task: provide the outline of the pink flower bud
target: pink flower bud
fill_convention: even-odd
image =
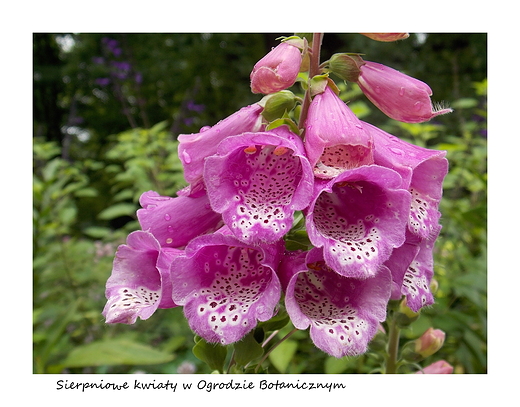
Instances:
[[[445,338],[445,333],[438,329],[434,329],[430,327],[422,336],[415,341],[415,352],[419,354],[424,358],[432,355],[435,353],[443,346]]]
[[[357,82],[363,92],[371,102],[379,108],[384,113],[391,118],[402,122],[411,123],[418,123],[427,121],[439,115],[449,113],[453,110],[449,108],[434,108],[430,98],[433,92],[427,84],[384,65],[365,60],[365,64],[360,67],[360,72]]]
[[[250,75],[252,92],[257,93],[268,94],[280,91],[288,88],[294,84],[299,72],[302,59],[302,54],[299,48],[286,42],[282,42],[256,63]]]
[[[382,42],[391,42],[399,40],[408,38],[410,34],[406,33],[360,33],[363,35],[371,39]]]
[[[453,368],[449,363],[443,360],[442,360],[435,362],[419,371],[416,372],[416,374],[452,374],[454,369]]]

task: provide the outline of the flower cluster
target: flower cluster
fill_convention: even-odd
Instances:
[[[308,71],[308,58],[316,58],[305,39],[291,37],[284,40],[256,64],[251,74],[251,90],[265,95],[261,102],[245,107],[211,127],[202,128],[199,133],[179,135],[179,155],[187,184],[175,197],[166,197],[152,191],[143,193],[137,214],[142,230],[131,233],[126,244],[119,247],[106,291],[108,301],[103,312],[107,323],[134,323],[137,317],[147,319],[158,308],[181,306],[192,330],[208,342],[226,345],[239,341],[261,321],[267,321],[277,313],[282,299],[292,324],[299,329],[310,329],[311,339],[318,348],[335,357],[364,353],[385,317],[389,300],[404,297],[413,313],[434,302],[430,287],[433,274],[433,245],[441,229],[438,208],[448,164],[444,152],[415,146],[360,120],[340,98],[328,72],[349,73],[347,80],[357,83],[372,102],[390,117],[407,122],[422,122],[449,110],[433,111],[428,85],[388,68],[356,58],[334,58],[317,76],[318,87],[306,93],[298,125],[292,107],[299,103],[288,90],[297,80],[299,73]],[[305,247],[294,251],[289,244],[302,229],[306,235]]]

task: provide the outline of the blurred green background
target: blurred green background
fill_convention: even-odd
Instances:
[[[33,34],[34,89],[33,184],[33,367],[34,373],[210,373],[207,367],[192,354],[193,336],[179,308],[157,311],[151,319],[131,325],[105,325],[101,312],[105,303],[104,290],[116,248],[124,242],[128,233],[139,228],[135,215],[140,194],[150,189],[171,196],[185,184],[177,155],[177,134],[197,132],[202,126],[212,125],[245,105],[261,99],[249,91],[249,74],[255,62],[277,44],[276,38],[293,33],[56,34]],[[346,101],[359,117],[417,145],[446,150],[450,165],[441,206],[443,228],[435,250],[435,277],[439,285],[434,306],[424,310],[418,320],[403,332],[402,343],[421,335],[430,325],[446,332],[445,346],[423,364],[444,359],[454,366],[456,373],[487,373],[487,34],[461,33],[412,34],[407,40],[382,44],[358,34],[326,34],[323,39],[322,62],[337,52],[360,52],[366,60],[383,63],[428,83],[434,92],[432,100],[447,103],[455,112],[423,124],[405,124],[390,120],[371,105],[355,86],[340,84]],[[301,330],[270,356],[272,373],[369,373],[375,366],[370,354],[354,358],[334,359],[317,350],[308,339],[308,333]],[[301,93],[297,85],[291,90]]]

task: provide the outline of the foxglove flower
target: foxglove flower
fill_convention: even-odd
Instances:
[[[204,162],[205,158],[215,153],[217,145],[226,137],[240,134],[244,132],[254,132],[263,129],[261,112],[262,113],[263,107],[258,104],[255,104],[245,107],[219,122],[212,127],[203,127],[199,133],[189,134],[182,134],[178,136],[179,143],[178,150],[178,155],[183,165],[185,180],[190,184],[190,188],[194,193],[203,188],[203,182],[202,177]]]
[[[384,65],[378,63],[367,61],[363,61],[365,62],[360,68],[360,74],[358,78],[357,83],[369,100],[384,113],[391,118],[402,122],[411,123],[418,123],[427,121],[439,115],[450,113],[453,109],[445,108],[433,108],[430,97],[433,93],[430,87],[425,83]]]
[[[448,171],[448,162],[445,156],[447,152],[420,147],[406,142],[378,128],[367,123],[363,123],[365,127],[370,133],[374,141],[374,159],[376,164],[390,168],[398,172],[403,180],[402,188],[409,190],[412,196],[409,218],[409,228],[414,234],[426,239],[436,228],[439,222],[440,214],[438,207],[443,192],[442,187],[443,181]]]
[[[269,94],[283,90],[288,88],[294,84],[297,78],[302,60],[302,51],[290,41],[281,43],[273,49],[255,64],[250,76],[251,82],[251,89],[253,93]]]
[[[142,209],[137,210],[137,216],[143,230],[150,231],[163,247],[172,247],[177,248],[184,247],[190,240],[199,235],[214,232],[222,226],[222,216],[211,209],[206,193],[196,197],[182,196],[174,197],[160,196],[156,191],[149,191],[142,194],[140,198],[140,202]]]
[[[310,327],[310,337],[317,347],[328,354],[337,358],[362,354],[366,351],[367,345],[377,332],[380,323],[386,319],[386,306],[390,295],[391,279],[389,270],[383,265],[376,277],[361,280],[342,276],[329,268],[324,261],[322,249],[314,248],[307,252],[294,252],[285,256],[279,268],[279,273],[285,292],[285,301],[286,309],[294,326],[302,330]]]
[[[441,229],[439,224],[428,238],[418,239],[415,235],[408,233],[408,238],[406,243],[399,248],[395,249],[390,258],[385,264],[392,271],[393,284],[392,299],[398,299],[405,294],[408,307],[413,311],[418,312],[421,308],[434,304],[434,299],[430,287],[431,282],[434,274],[433,261],[433,252],[434,244]]]
[[[371,136],[364,128],[362,123],[349,108],[336,94],[331,88],[327,87],[324,92],[316,95],[310,105],[306,122],[305,137],[305,146],[308,158],[314,169],[315,175],[320,178],[332,178],[346,170],[373,163],[372,147],[373,148]]]
[[[184,313],[192,330],[208,342],[226,345],[238,341],[256,326],[257,322],[269,320],[274,314],[276,306],[281,296],[281,286],[275,271],[278,265],[283,248],[283,241],[269,246],[251,246],[243,243],[230,234],[229,230],[224,226],[224,231],[195,238],[187,245],[184,256],[177,257],[171,264],[171,275],[173,286],[172,298],[178,304],[184,306]]]
[[[217,154],[206,159],[204,177],[209,198],[213,210],[222,214],[225,224],[231,229],[235,236],[244,242],[251,244],[276,242],[290,230],[293,220],[293,213],[306,207],[312,198],[313,176],[310,165],[305,156],[302,140],[284,125],[267,132],[249,133],[227,138],[218,146]]]
[[[134,324],[138,316],[144,320],[149,318],[158,308],[171,308],[177,306],[172,300],[172,284],[170,278],[170,265],[173,259],[182,254],[181,250],[170,248],[162,248],[159,243],[151,233],[143,231],[134,231],[128,235],[126,245],[119,246],[114,260],[112,273],[106,284],[106,297],[108,301],[103,311],[107,323],[115,323]]]
[[[365,278],[375,276],[382,265],[390,256],[394,248],[401,246],[404,242],[411,197],[409,192],[400,188],[402,181],[398,173],[390,169],[375,165],[369,165],[346,171],[329,181],[316,182],[314,199],[305,211],[308,235],[313,246],[324,248],[324,259],[328,266],[343,276],[357,278]]]

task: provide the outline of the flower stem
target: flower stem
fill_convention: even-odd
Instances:
[[[309,62],[309,80],[320,72],[320,56],[323,34],[324,33],[314,33],[312,43],[311,50],[309,54],[310,59]],[[310,102],[311,102],[310,92],[310,88],[308,88],[305,93],[299,120],[299,126],[300,130],[304,129]]]
[[[263,357],[255,369],[255,373],[257,373],[262,364],[267,358],[272,351],[283,342],[295,333],[299,329],[295,328],[292,330],[281,339],[269,349],[269,351],[265,353]],[[263,346],[266,344],[265,342]]]
[[[393,374],[397,373],[397,361],[399,345],[400,328],[398,327],[394,318],[392,318],[389,325],[389,329],[388,350],[386,362],[386,374]]]

